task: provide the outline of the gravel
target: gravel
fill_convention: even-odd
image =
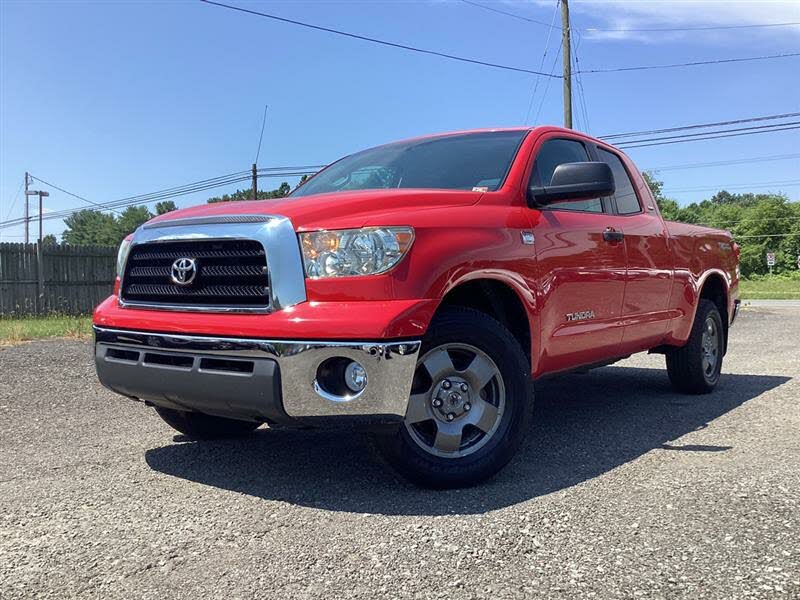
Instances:
[[[489,483],[472,489],[443,492],[420,490],[401,480],[381,464],[359,433],[260,430],[246,441],[191,443],[171,430],[148,408],[105,391],[95,379],[90,343],[64,340],[35,342],[0,350],[0,597],[164,598],[521,598],[800,598],[800,351],[800,307],[745,308],[734,329],[721,385],[710,397],[686,397],[670,392],[661,356],[639,355],[612,367],[537,383],[536,420],[525,448],[506,470]]]

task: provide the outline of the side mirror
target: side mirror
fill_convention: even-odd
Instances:
[[[528,191],[528,204],[532,207],[544,205],[559,201],[578,201],[608,196],[614,193],[615,189],[613,174],[609,166],[603,162],[577,162],[558,165],[554,172],[549,185],[542,187],[530,187]]]

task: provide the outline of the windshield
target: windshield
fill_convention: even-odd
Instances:
[[[400,142],[366,150],[347,157],[329,166],[296,190],[291,196],[301,196],[351,190],[414,188],[486,191],[496,191],[503,182],[519,146],[527,130],[470,133]]]

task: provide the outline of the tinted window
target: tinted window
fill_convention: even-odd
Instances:
[[[537,155],[531,175],[530,185],[537,186],[544,186],[549,185],[556,167],[561,164],[577,162],[586,162],[590,160],[587,152],[583,144],[577,141],[562,139],[550,139],[543,144]],[[563,210],[568,210],[603,213],[601,198],[587,200],[571,202],[556,202],[548,204],[548,208],[557,208]]]
[[[640,212],[641,208],[634,187],[620,158],[616,155],[598,147],[599,158],[610,166],[614,177],[616,190],[614,195],[619,214],[631,214]]]
[[[300,196],[350,190],[402,188],[422,188],[493,191],[498,189],[504,180],[521,142],[528,131],[514,130],[452,135],[395,143],[363,151],[347,157],[326,168],[294,192],[291,196]]]

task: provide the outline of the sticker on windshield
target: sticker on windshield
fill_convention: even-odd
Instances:
[[[489,189],[488,186],[476,186],[472,188],[473,193],[474,192],[488,192]]]

